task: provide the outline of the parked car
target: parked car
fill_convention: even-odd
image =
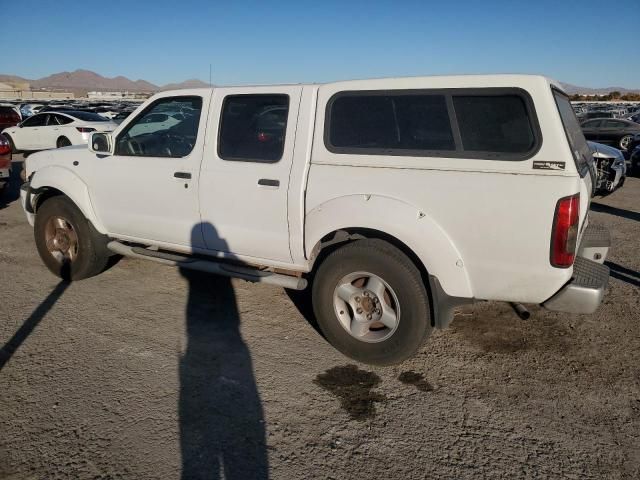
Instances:
[[[596,110],[594,111],[588,111],[580,115],[579,114],[580,121],[585,121],[590,119],[599,118],[597,119],[608,118],[614,118],[614,117],[613,113],[604,111]]]
[[[89,133],[95,131],[113,131],[117,125],[94,113],[68,110],[63,112],[43,112],[30,117],[15,127],[4,129],[2,132],[11,144],[14,152],[23,151],[33,151],[87,143]]]
[[[39,112],[39,111],[46,106],[42,104],[32,103],[24,103],[19,107],[22,118],[23,119],[29,118],[31,116]]]
[[[605,192],[610,193],[624,184],[626,178],[627,172],[626,162],[622,151],[610,146],[590,141],[587,141],[588,144],[593,154],[596,170],[596,181],[594,190],[596,193]]]
[[[9,181],[11,173],[12,157],[12,153],[10,144],[4,136],[0,135],[0,194],[3,192],[5,188]]]
[[[124,111],[116,114],[112,119],[112,121],[118,124],[122,123],[126,118],[128,118],[132,111]]]
[[[585,139],[597,142],[615,146],[625,151],[629,148],[634,136],[640,133],[640,124],[624,119],[614,119],[600,118],[583,122],[581,126]]]
[[[12,106],[4,105],[0,105],[0,131],[6,128],[15,126],[21,122],[21,118],[16,109]]]
[[[190,89],[157,93],[112,133],[91,133],[89,147],[39,152],[26,159],[27,182],[21,188],[21,199],[43,263],[56,275],[77,280],[99,274],[108,264],[110,255],[124,255],[294,289],[305,289],[312,277],[311,295],[316,320],[326,339],[347,356],[370,364],[394,364],[414,354],[434,328],[443,328],[452,320],[455,308],[480,299],[538,304],[555,311],[592,314],[602,301],[610,270],[603,263],[609,248],[609,232],[587,221],[593,186],[592,156],[568,99],[558,83],[537,75],[467,75],[350,81],[325,84]],[[172,111],[191,113],[153,130],[142,129],[155,114]]]

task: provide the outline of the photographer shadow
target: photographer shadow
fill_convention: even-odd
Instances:
[[[180,439],[183,479],[268,479],[268,467],[263,410],[254,376],[250,352],[240,334],[240,319],[233,286],[228,278],[181,268],[180,273],[187,280],[189,289],[186,310],[186,324],[187,346],[179,365],[180,384],[179,405]],[[217,233],[211,224],[197,224],[191,233],[194,239],[206,231],[208,238]]]

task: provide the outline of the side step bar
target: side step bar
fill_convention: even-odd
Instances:
[[[255,268],[235,265],[178,254],[160,252],[139,247],[132,247],[117,241],[110,241],[107,245],[108,249],[117,254],[130,257],[154,261],[160,264],[205,272],[229,277],[238,278],[251,282],[273,284],[287,289],[300,290],[306,289],[307,279],[260,270]]]

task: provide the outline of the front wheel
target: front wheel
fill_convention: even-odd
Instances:
[[[45,201],[43,205],[37,210],[34,227],[35,243],[40,256],[49,270],[59,277],[67,281],[84,279],[96,275],[104,270],[107,266],[110,254],[106,248],[106,239],[98,232],[94,228],[72,201],[63,196],[56,196]]]
[[[320,329],[330,343],[341,352],[352,359],[368,364],[387,365],[398,363],[410,357],[419,349],[432,330],[430,314],[429,298],[419,270],[403,252],[387,242],[377,239],[366,239],[350,243],[332,252],[320,266],[314,279],[312,297],[314,312]]]

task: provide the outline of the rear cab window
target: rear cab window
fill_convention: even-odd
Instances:
[[[325,117],[325,147],[333,153],[367,155],[398,155],[422,157],[440,157],[501,160],[523,160],[535,155],[541,143],[541,136],[532,100],[525,91],[515,88],[486,88],[478,89],[402,90],[376,91],[352,91],[338,92],[329,100]]]
[[[559,90],[553,89],[553,94],[572,153],[579,173],[584,177],[589,171],[592,154],[589,148],[581,128],[568,97]]]

